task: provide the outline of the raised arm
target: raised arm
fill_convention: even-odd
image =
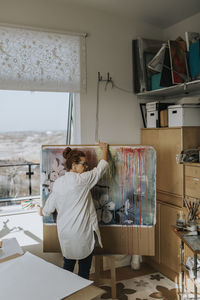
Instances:
[[[102,151],[102,159],[105,159],[103,160],[108,161],[108,144],[106,143],[100,142],[99,145]]]
[[[81,175],[80,173],[79,181],[86,185],[89,186],[90,189],[97,183],[104,174],[105,173],[107,168],[108,168],[108,145],[109,144],[100,142],[99,145],[102,151],[102,159],[101,159],[96,167],[90,171],[84,172]]]

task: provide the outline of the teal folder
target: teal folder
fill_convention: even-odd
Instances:
[[[189,51],[189,62],[191,78],[194,80],[199,74],[200,76],[200,41],[198,40],[197,42],[193,43],[190,44]]]
[[[152,90],[155,90],[163,88],[160,86],[161,74],[162,73],[157,73],[159,74],[152,75],[151,82],[152,86]]]

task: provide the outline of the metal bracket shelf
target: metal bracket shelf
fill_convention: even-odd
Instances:
[[[192,81],[164,88],[160,89],[143,92],[137,94],[138,98],[147,99],[161,99],[159,100],[165,99],[169,99],[180,97],[186,97],[188,96],[200,94],[200,80],[194,80],[196,81]]]

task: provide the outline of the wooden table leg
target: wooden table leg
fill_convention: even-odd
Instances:
[[[115,260],[115,259],[112,255],[110,258],[111,275],[111,289],[112,299],[116,299],[116,275]]]
[[[106,278],[101,278],[101,273],[103,270],[103,256],[101,255],[96,255],[95,258],[95,268],[94,281],[97,286],[104,283],[107,283],[111,285],[111,291],[112,299],[116,299],[117,295],[116,288],[116,272],[115,261],[115,257],[111,255],[112,256],[108,256],[108,257],[110,264],[111,277],[110,279]]]
[[[95,258],[95,273],[94,280],[96,284],[99,284],[100,278],[100,273],[102,272],[103,268],[103,257],[99,255],[96,255]]]

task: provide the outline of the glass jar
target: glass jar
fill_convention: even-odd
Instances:
[[[184,212],[182,211],[181,211],[177,213],[176,224],[176,226],[180,227],[184,227],[186,224],[186,216]]]

